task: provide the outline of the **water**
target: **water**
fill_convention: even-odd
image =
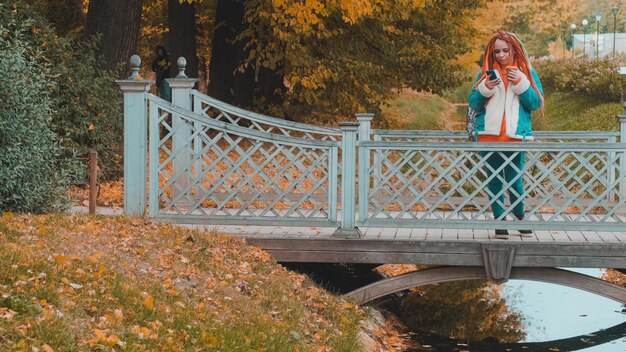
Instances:
[[[511,280],[505,284],[503,294],[511,308],[522,313],[524,317],[524,328],[527,334],[525,342],[536,342],[556,340],[587,334],[612,327],[626,322],[626,314],[622,313],[623,305],[607,298],[583,291],[563,286],[523,280]],[[611,342],[583,349],[588,352],[597,351],[626,351],[626,338],[621,337]],[[568,269],[599,278],[603,272],[599,269]]]
[[[441,285],[425,288],[418,300],[427,302],[412,306],[410,297],[404,298],[404,320],[409,323],[417,318],[417,324],[412,325],[420,327],[413,339],[424,347],[414,349],[410,351],[552,351],[621,352],[626,351],[626,313],[622,313],[623,305],[607,298],[569,287],[532,281],[512,280],[505,284],[486,290],[485,296],[476,296],[448,311],[438,303],[438,296],[459,293],[463,297],[476,294],[477,290],[458,288],[464,287],[465,283],[455,283],[456,287]],[[445,310],[439,314],[445,317],[457,315],[460,309],[463,315],[473,314],[471,319],[453,318],[451,323],[443,324],[434,319],[430,325],[428,319],[414,317],[412,311],[430,314],[428,305],[434,305],[436,309]],[[496,328],[498,324],[492,325],[482,331],[478,331],[485,321],[493,320],[495,315],[490,313],[496,309],[506,312],[509,324],[512,328],[508,331]],[[483,303],[494,289],[502,300],[494,302],[491,307],[484,307],[478,312],[467,309]],[[602,273],[600,269],[577,269],[576,271],[591,276],[600,277]],[[475,281],[473,285],[481,285]]]
[[[375,304],[393,310],[414,332],[412,339],[421,346],[404,352],[430,351],[447,352],[547,351],[626,352],[626,313],[621,312],[625,307],[617,302],[588,292],[559,285],[523,280],[511,280],[501,286],[489,285],[483,281],[462,281],[421,287],[418,294],[405,294],[398,301],[387,297]],[[315,281],[339,295],[380,279],[371,269],[375,266],[356,265],[310,264],[288,264],[288,268],[307,274]],[[568,269],[599,278],[603,271],[599,269]],[[597,336],[585,336],[594,332]]]

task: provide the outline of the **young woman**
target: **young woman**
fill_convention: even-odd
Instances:
[[[482,69],[477,78],[469,97],[469,107],[477,112],[475,126],[478,142],[523,142],[533,140],[532,121],[531,113],[541,108],[543,104],[543,93],[540,80],[530,63],[522,43],[513,33],[499,31],[492,36],[487,45],[483,61]],[[485,169],[487,176],[491,178],[488,184],[490,204],[495,219],[505,220],[503,181],[511,185],[509,191],[510,202],[513,206],[511,212],[517,219],[523,220],[525,211],[523,202],[524,190],[522,170],[524,169],[524,152],[486,151],[481,153],[486,159]],[[496,238],[508,239],[508,230],[496,230]],[[532,236],[532,230],[520,230],[521,236]]]

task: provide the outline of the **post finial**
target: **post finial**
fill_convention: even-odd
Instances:
[[[141,60],[139,56],[135,54],[131,56],[130,60],[131,76],[128,78],[131,80],[141,80],[142,78],[139,73],[139,68],[141,64]]]
[[[187,62],[185,58],[181,56],[177,60],[177,64],[179,71],[179,72],[176,78],[187,78],[186,73],[185,75],[185,70]]]
[[[359,122],[371,122],[373,119],[375,114],[373,113],[355,113],[354,115]]]

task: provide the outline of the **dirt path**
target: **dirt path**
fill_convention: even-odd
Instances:
[[[464,106],[468,105],[465,103],[448,103],[447,110],[443,111],[439,118],[439,125],[441,129],[446,130],[461,130],[465,128],[465,121],[460,121],[455,118],[456,112],[458,108]]]

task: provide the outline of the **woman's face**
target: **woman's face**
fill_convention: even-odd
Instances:
[[[506,41],[500,39],[496,39],[494,46],[494,56],[498,63],[503,67],[513,64],[513,59],[514,53],[512,49]]]

